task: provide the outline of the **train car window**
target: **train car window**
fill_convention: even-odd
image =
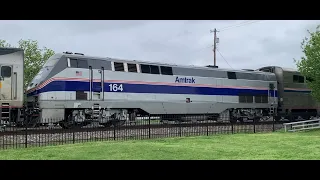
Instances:
[[[228,79],[237,79],[236,74],[235,72],[227,72]]]
[[[299,79],[297,75],[293,75],[293,82],[298,82],[298,78]]]
[[[11,67],[9,66],[2,66],[1,69],[1,76],[4,77],[11,77]]]
[[[173,75],[172,67],[161,66],[160,68],[161,70],[161,74],[166,75]]]
[[[296,83],[304,83],[304,76],[294,75],[293,76],[293,82]]]
[[[151,73],[150,66],[148,65],[143,65],[142,63],[141,68],[141,72],[144,73]]]
[[[122,63],[114,62],[114,65],[115,71],[124,71],[124,64]]]
[[[268,103],[268,96],[266,95],[262,95],[261,98],[261,102],[264,103]]]
[[[306,77],[306,80],[310,82],[313,82],[314,80],[314,79],[310,77]]]
[[[70,67],[75,68],[77,68],[77,60],[75,59],[70,59]]]
[[[239,103],[246,103],[246,96],[243,96],[239,95]]]
[[[306,82],[305,81],[305,80],[304,76],[299,76],[299,81],[297,82],[302,83]]]
[[[239,95],[239,102],[242,103],[253,103],[253,96],[243,95]]]
[[[262,99],[261,96],[257,96],[259,95],[255,96],[255,103],[261,103],[262,102],[261,99]]]
[[[128,72],[137,72],[137,68],[136,64],[132,64],[128,63],[127,66],[128,64]]]
[[[76,100],[87,100],[87,93],[79,91],[76,91]]]
[[[160,74],[159,67],[158,66],[150,65],[151,74]]]
[[[78,63],[77,66],[79,68],[88,68],[88,64],[87,60],[82,60],[78,59],[77,62]]]
[[[253,103],[253,96],[246,96],[247,103]]]
[[[255,103],[268,103],[268,96],[266,95],[259,95],[255,96]]]

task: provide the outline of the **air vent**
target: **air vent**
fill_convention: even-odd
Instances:
[[[62,52],[65,54],[74,54],[72,52],[66,51],[67,52]]]
[[[85,55],[82,53],[73,53],[79,55]]]
[[[218,66],[207,65],[206,67],[213,68],[218,68]]]

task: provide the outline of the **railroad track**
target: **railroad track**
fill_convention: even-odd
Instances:
[[[36,128],[23,128],[15,129],[7,131],[0,132],[0,136],[9,135],[20,135],[41,134],[52,134],[63,133],[84,132],[106,131],[132,130],[147,129],[172,128],[176,128],[179,127],[183,128],[188,127],[197,127],[218,126],[232,126],[257,125],[255,126],[263,125],[282,124],[283,122],[264,121],[266,122],[258,122],[254,123],[250,122],[238,123],[233,123],[213,122],[204,122],[192,123],[188,123],[160,124],[154,124],[132,125],[126,125],[119,127],[87,127],[68,129],[56,128],[58,127],[50,128],[46,128],[42,127]]]

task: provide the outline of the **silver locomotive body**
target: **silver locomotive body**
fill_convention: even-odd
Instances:
[[[28,87],[28,98],[29,106],[39,107],[39,117],[36,121],[40,123],[46,123],[48,118],[66,128],[70,123],[84,125],[90,123],[94,119],[104,126],[110,125],[110,121],[121,120],[125,121],[134,119],[138,115],[144,115],[148,114],[159,115],[180,115],[182,119],[191,116],[195,117],[199,115],[209,114],[221,120],[223,116],[229,116],[234,121],[249,118],[268,116],[269,110],[277,108],[277,85],[276,76],[272,73],[228,70],[206,67],[181,66],[147,62],[85,56],[80,54],[65,53],[52,56],[46,63],[43,68]],[[275,87],[270,90],[270,85]]]
[[[15,48],[0,48],[0,104],[1,102],[0,114],[1,124],[6,124],[11,122],[15,122],[19,120],[24,101],[24,91],[23,87],[24,81],[24,53],[23,49]]]

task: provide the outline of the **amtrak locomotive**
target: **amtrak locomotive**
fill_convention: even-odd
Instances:
[[[277,113],[277,119],[291,116],[293,112],[310,112],[307,116],[314,116],[318,114],[317,103],[310,97],[310,90],[306,88],[305,78],[295,71],[291,71],[275,66],[261,68],[257,70],[230,70],[218,68],[173,65],[122,59],[86,56],[79,53],[64,52],[56,54],[49,58],[42,68],[29,85],[27,89],[27,103],[28,121],[34,124],[45,124],[49,122],[59,124],[64,128],[70,128],[75,125],[82,126],[89,124],[95,121],[105,126],[120,125],[127,121],[134,121],[136,116],[153,115],[161,116],[165,120],[197,120],[198,115],[206,115],[207,119],[221,120],[226,116],[231,122],[242,121],[246,119],[259,120]],[[19,121],[17,118],[12,121]],[[173,115],[174,119],[169,118]]]

